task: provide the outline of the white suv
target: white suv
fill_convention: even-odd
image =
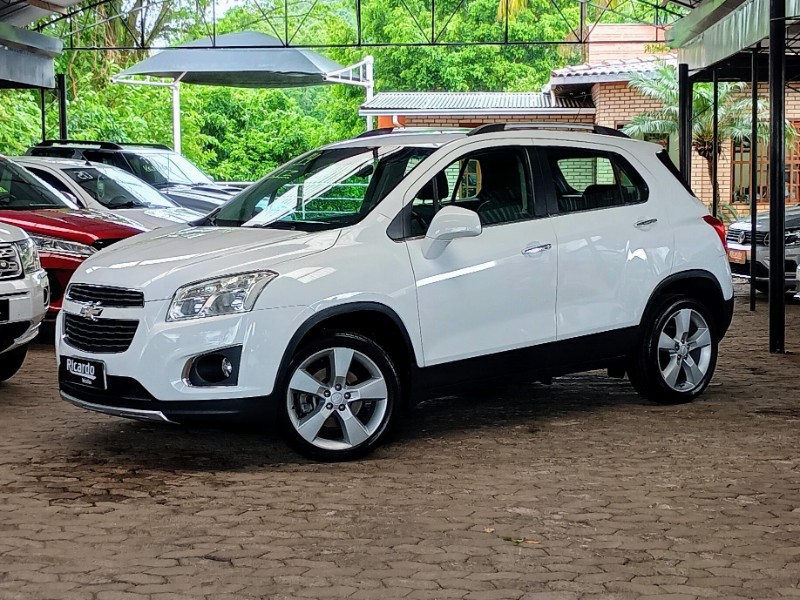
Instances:
[[[182,423],[200,416],[217,418],[268,411],[300,452],[327,461],[361,456],[385,438],[400,407],[406,402],[484,380],[539,379],[602,367],[618,378],[627,373],[639,393],[658,402],[687,402],[706,389],[715,367],[718,343],[730,324],[733,306],[731,278],[724,245],[724,228],[681,183],[661,147],[630,139],[603,128],[492,124],[469,131],[379,131],[309,152],[268,175],[196,225],[152,232],[120,243],[89,258],[72,279],[57,325],[60,388],[63,399],[85,408],[120,416]]]
[[[28,343],[36,336],[49,304],[49,293],[47,275],[41,267],[36,246],[24,231],[16,227],[0,223],[0,382],[7,380],[17,373],[25,360]]]

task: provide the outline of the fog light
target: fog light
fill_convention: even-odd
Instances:
[[[242,346],[236,346],[215,351],[195,357],[187,363],[184,378],[191,386],[233,386],[238,384],[239,365],[242,351]]]
[[[221,363],[221,369],[223,374],[226,379],[231,376],[233,370],[233,366],[231,362],[227,357],[223,357]]]

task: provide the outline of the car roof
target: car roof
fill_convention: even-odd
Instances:
[[[100,163],[96,163],[83,159],[66,158],[42,156],[33,156],[25,155],[23,156],[14,157],[11,159],[23,165],[26,163],[48,165],[57,168],[75,168],[98,165],[103,166],[112,166],[110,165],[103,165]]]
[[[532,124],[531,128],[525,128],[525,124],[519,124],[518,129],[514,124],[510,124],[512,128],[505,130],[489,130],[481,133],[480,128],[473,129],[451,128],[434,129],[426,128],[399,128],[392,130],[376,130],[351,139],[331,144],[325,148],[400,146],[432,146],[438,148],[468,137],[475,140],[533,139],[545,143],[549,142],[560,144],[575,142],[622,148],[632,152],[647,150],[653,153],[663,150],[662,146],[654,143],[633,139],[623,135],[614,135],[597,132],[570,129],[570,124],[564,124],[563,128],[557,124],[551,129],[545,124]],[[591,125],[576,125],[582,129]]]

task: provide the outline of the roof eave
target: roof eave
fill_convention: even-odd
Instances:
[[[472,116],[477,117],[486,116],[537,115],[566,115],[595,114],[596,110],[594,107],[576,108],[564,108],[552,107],[532,109],[528,108],[506,109],[418,109],[386,108],[362,108],[359,109],[359,116],[400,116],[404,117],[417,116]]]

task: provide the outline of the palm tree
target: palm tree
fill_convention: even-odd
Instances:
[[[669,136],[678,132],[679,121],[677,68],[662,61],[651,73],[636,73],[630,78],[629,86],[644,96],[658,101],[663,108],[636,115],[623,129],[625,134],[640,138],[651,134]],[[750,95],[745,93],[747,85],[741,82],[720,82],[718,86],[718,117],[719,137],[717,147],[721,155],[722,140],[730,139],[736,142],[749,141],[752,131],[752,101]],[[692,147],[707,163],[709,178],[712,179],[714,154],[713,121],[713,87],[709,84],[695,84],[692,111]],[[758,122],[757,130],[759,142],[769,141],[769,114],[768,101],[759,98],[757,106]],[[789,145],[796,139],[797,133],[791,123],[786,121],[786,141]]]
[[[508,14],[509,20],[513,20],[527,8],[528,4],[528,0],[498,0],[497,21],[504,21],[506,17],[506,11]]]

